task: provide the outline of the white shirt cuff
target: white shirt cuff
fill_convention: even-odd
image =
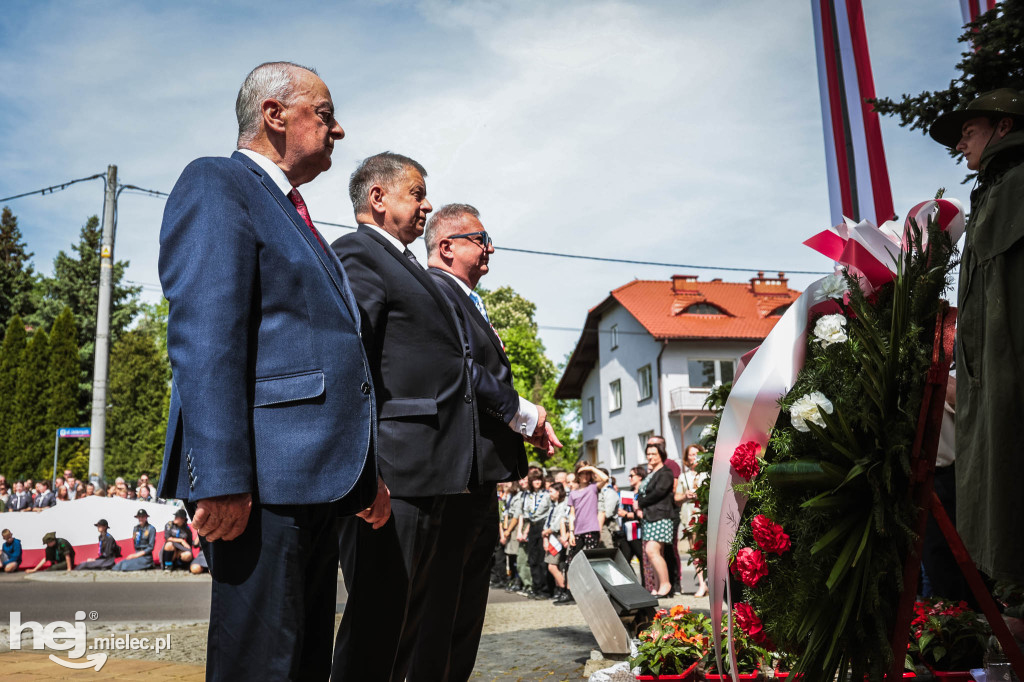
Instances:
[[[521,395],[519,398],[520,405],[517,413],[510,423],[510,427],[515,431],[528,437],[532,436],[536,429],[539,418],[537,406],[526,400]]]

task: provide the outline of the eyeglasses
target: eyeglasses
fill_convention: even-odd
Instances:
[[[489,248],[493,243],[491,239],[486,231],[476,231],[478,232],[465,233],[453,235],[446,238],[451,239],[455,239],[464,238],[472,241],[485,249]],[[481,239],[476,239],[478,237]]]

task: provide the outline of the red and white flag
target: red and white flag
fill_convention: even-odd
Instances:
[[[878,117],[867,100],[875,97],[872,73],[862,11],[861,0],[811,0],[813,14],[832,224],[842,224],[844,216],[855,221],[869,220],[879,225],[894,217],[891,191]]]
[[[960,2],[964,24],[975,21],[980,15],[995,8],[998,0],[960,0]]]

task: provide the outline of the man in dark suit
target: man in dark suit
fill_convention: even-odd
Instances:
[[[377,480],[373,444],[376,417],[371,372],[360,341],[360,317],[343,268],[321,239],[296,188],[330,168],[333,144],[344,136],[328,88],[313,70],[285,62],[261,64],[248,75],[237,97],[238,149],[230,158],[200,158],[185,168],[167,201],[160,238],[159,276],[169,304],[168,347],[173,377],[166,451],[160,479],[160,497],[185,499],[213,576],[207,667],[208,680],[325,680],[329,678],[337,576],[336,515],[357,513],[370,524],[382,525],[389,514],[387,491]]]
[[[338,523],[342,567],[349,595],[336,641],[333,677],[340,680],[404,680],[425,606],[427,582],[446,502],[467,492],[473,478],[476,408],[467,349],[455,311],[407,246],[422,234],[431,205],[427,198],[424,167],[408,157],[387,152],[365,159],[351,177],[349,190],[359,228],[332,245],[348,272],[362,318],[363,340],[377,392],[379,469],[392,495],[392,519],[378,532],[344,518]]]
[[[525,428],[537,417],[541,423],[540,436],[526,439],[553,454],[555,446],[562,447],[546,420],[543,408],[520,397],[513,387],[512,369],[500,338],[490,323],[484,303],[474,290],[481,277],[489,271],[489,256],[495,251],[474,207],[464,204],[449,204],[432,216],[425,230],[431,276],[457,312],[471,352],[471,369],[479,425],[474,444],[474,475],[469,485],[469,494],[450,498],[445,506],[436,557],[432,567],[426,610],[408,677],[410,682],[450,682],[468,680],[474,666],[486,610],[490,565],[498,536],[498,503],[495,483],[525,477],[528,468],[523,444]]]

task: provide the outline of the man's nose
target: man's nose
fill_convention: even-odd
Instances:
[[[493,243],[494,242],[488,242],[485,248],[486,253],[490,254],[494,253],[495,249]]]
[[[339,140],[344,138],[345,132],[338,121],[334,120],[332,128],[330,130],[330,134],[332,139]]]
[[[428,213],[432,211],[432,206],[430,202],[425,197],[420,207],[424,210],[424,212]]]

